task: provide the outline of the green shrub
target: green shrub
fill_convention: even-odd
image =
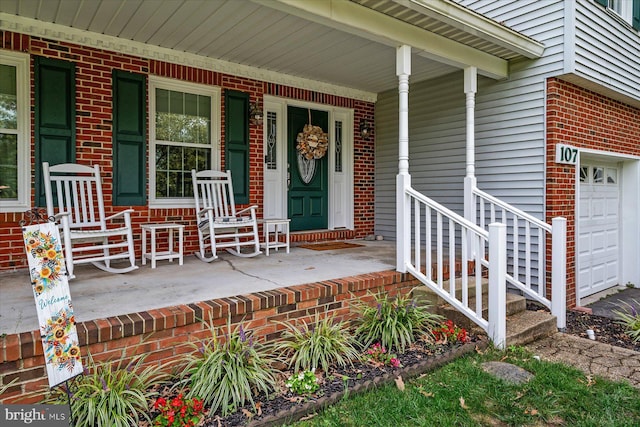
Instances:
[[[640,308],[640,304],[634,300],[632,304],[624,302],[625,307],[621,310],[614,310],[614,312],[618,318],[618,322],[624,326],[627,334],[631,337],[633,342],[636,343],[640,342],[640,314],[638,311]],[[637,305],[638,309],[635,309]]]
[[[281,340],[275,344],[276,351],[281,352],[285,362],[297,372],[301,370],[312,370],[320,368],[326,372],[331,365],[344,366],[351,363],[359,357],[359,352],[356,346],[356,342],[352,335],[348,333],[345,322],[333,322],[334,316],[327,316],[322,320],[316,312],[314,323],[310,325],[306,321],[301,321],[302,325],[298,327],[289,322],[278,322],[286,326],[281,336]]]
[[[124,367],[124,360],[102,362],[96,363],[89,353],[84,374],[76,377],[70,381],[70,393],[72,404],[72,414],[75,420],[74,426],[79,427],[107,426],[114,427],[129,427],[133,425],[139,425],[142,420],[151,421],[148,415],[149,408],[153,398],[157,395],[156,386],[165,383],[169,375],[161,372],[158,365],[141,368],[147,354],[137,355]],[[66,404],[68,398],[65,391],[57,389],[44,401],[48,403]]]
[[[417,335],[432,334],[432,329],[441,322],[442,316],[428,312],[428,305],[418,305],[415,301],[406,296],[399,295],[394,298],[390,298],[385,294],[380,293],[374,296],[376,303],[373,307],[359,300],[355,304],[358,315],[354,321],[357,326],[355,334],[365,348],[376,342],[389,349],[395,348],[398,352],[404,352],[415,340]]]
[[[232,329],[229,322],[224,339],[219,338],[214,327],[205,323],[212,335],[199,345],[192,343],[199,351],[188,356],[183,382],[189,385],[188,398],[199,397],[204,401],[204,405],[210,407],[211,415],[219,409],[224,417],[249,401],[254,407],[253,393],[263,392],[267,395],[273,389],[276,382],[273,369],[271,365],[272,360],[269,347],[255,341],[244,331],[242,324]]]
[[[295,394],[302,395],[315,393],[319,388],[318,378],[315,375],[315,373],[312,369],[307,371],[300,372],[296,375],[293,375],[289,377],[285,384],[287,388]]]

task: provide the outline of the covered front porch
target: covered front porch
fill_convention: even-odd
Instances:
[[[318,250],[309,249],[299,246],[292,246],[289,254],[283,249],[276,251],[271,250],[269,256],[262,255],[252,258],[235,257],[223,251],[219,260],[211,263],[202,262],[191,254],[185,254],[184,265],[180,266],[177,261],[158,261],[157,268],[153,270],[148,262],[144,267],[137,260],[138,269],[125,274],[110,274],[87,264],[76,267],[76,279],[70,281],[70,288],[76,321],[84,322],[164,309],[223,298],[244,300],[248,294],[262,294],[269,295],[269,291],[299,285],[331,281],[393,270],[395,262],[395,242],[385,241],[351,240],[347,242],[358,246],[340,249]],[[26,270],[2,275],[2,297],[0,301],[0,334],[18,334],[38,330],[38,322],[29,275]]]

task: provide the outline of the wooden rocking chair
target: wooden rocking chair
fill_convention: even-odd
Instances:
[[[200,249],[196,256],[206,262],[210,262],[218,258],[217,253],[218,249],[225,249],[233,255],[244,257],[252,257],[261,254],[256,215],[257,205],[250,206],[236,212],[231,177],[231,171],[223,172],[207,170],[198,172],[192,170],[197,225]],[[250,252],[244,253],[240,251],[242,246],[250,247]],[[211,251],[211,256],[206,255],[207,249]]]
[[[50,166],[46,161],[43,165],[43,172],[47,210],[47,214],[60,221],[62,231],[67,270],[70,278],[75,278],[73,265],[89,263],[105,271],[113,273],[125,273],[136,269],[131,219],[130,215],[133,209],[127,209],[107,217],[105,213],[99,165],[93,167],[70,163]],[[128,259],[130,264],[120,268],[111,267],[111,260]],[[118,218],[122,218],[122,222],[113,222]]]

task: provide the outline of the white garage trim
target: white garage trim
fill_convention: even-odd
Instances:
[[[586,214],[581,211],[581,197],[580,172],[582,167],[587,165],[596,166],[613,167],[617,169],[618,192],[617,265],[617,284],[623,285],[632,284],[640,288],[640,162],[640,157],[601,152],[593,150],[581,150],[576,170],[575,222],[576,230],[575,254],[576,284],[576,303],[580,306],[580,299],[586,296],[581,288],[580,275],[580,252],[585,250],[583,240],[582,244],[579,237],[582,233],[580,219]]]

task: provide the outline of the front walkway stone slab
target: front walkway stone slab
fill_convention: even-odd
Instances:
[[[558,332],[550,337],[525,345],[527,349],[547,361],[558,362],[574,366],[589,375],[599,375],[605,378],[616,381],[627,381],[636,388],[640,388],[640,352],[614,346]]]
[[[496,361],[482,363],[482,367],[484,371],[504,381],[516,384],[521,384],[527,382],[535,376],[533,374],[518,366],[508,363]]]

